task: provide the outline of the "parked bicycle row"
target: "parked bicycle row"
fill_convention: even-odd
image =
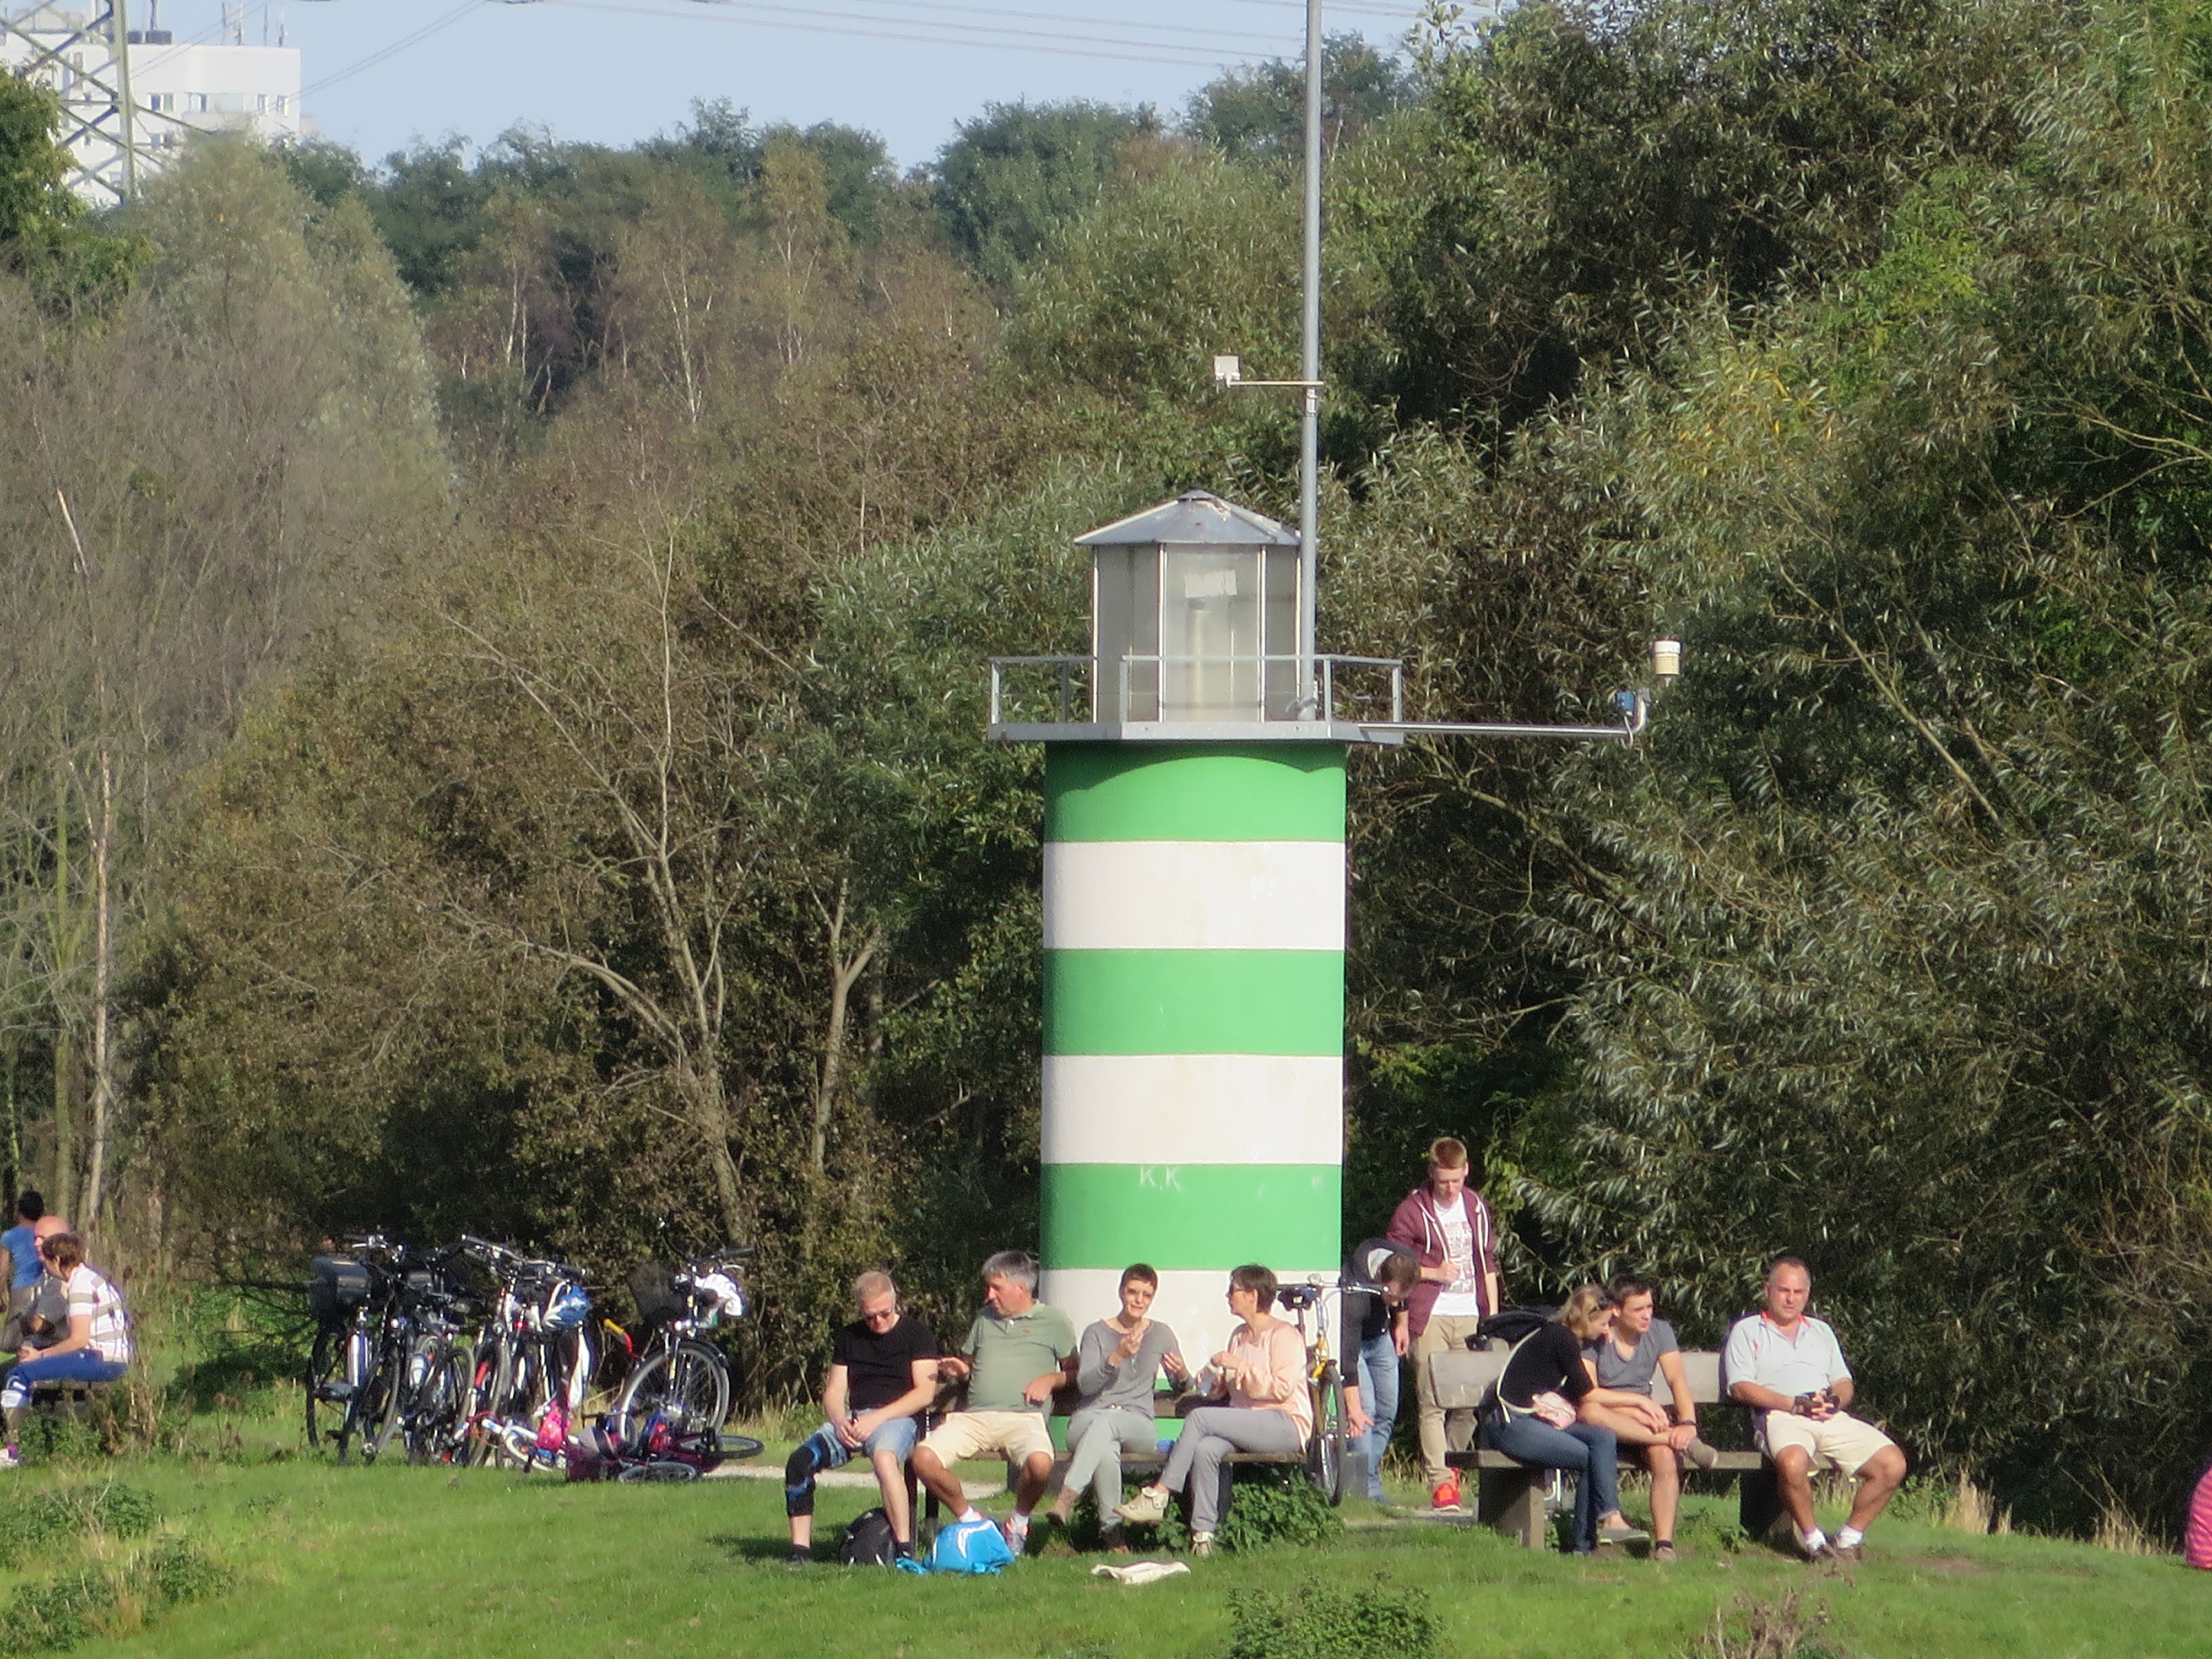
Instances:
[[[307,1293],[318,1327],[306,1386],[308,1443],[333,1448],[339,1461],[372,1461],[397,1446],[411,1462],[483,1463],[528,1470],[595,1460],[620,1479],[689,1479],[725,1456],[757,1455],[760,1443],[722,1435],[732,1395],[728,1360],[709,1335],[747,1312],[742,1247],[730,1247],[676,1264],[642,1263],[627,1280],[641,1322],[635,1333],[604,1316],[580,1267],[469,1235],[449,1245],[420,1247],[376,1233],[349,1238],[344,1251],[316,1257]],[[603,1402],[599,1422],[587,1424],[588,1407]]]

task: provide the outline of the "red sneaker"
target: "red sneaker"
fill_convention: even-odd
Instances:
[[[1438,1512],[1455,1513],[1463,1512],[1460,1487],[1456,1476],[1448,1478],[1433,1489],[1431,1498],[1432,1508]]]

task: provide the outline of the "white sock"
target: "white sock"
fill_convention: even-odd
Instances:
[[[1015,1538],[1024,1537],[1030,1528],[1031,1517],[1028,1513],[1017,1510],[1010,1517],[1007,1527],[1010,1535]]]
[[[1827,1540],[1823,1530],[1816,1526],[1810,1533],[1800,1533],[1801,1540],[1808,1554],[1816,1553],[1826,1544]]]
[[[968,1523],[978,1521],[983,1518],[980,1511],[972,1505],[969,1505],[957,1518],[961,1523]]]
[[[1864,1534],[1862,1530],[1847,1524],[1839,1529],[1836,1541],[1840,1547],[1848,1548],[1860,1545]]]

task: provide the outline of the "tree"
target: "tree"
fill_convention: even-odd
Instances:
[[[938,206],[956,242],[988,283],[1002,292],[1012,284],[1017,270],[1036,256],[1062,228],[1103,200],[1116,175],[1129,142],[1158,133],[1161,123],[1149,106],[1128,110],[1082,100],[1054,104],[989,104],[981,118],[958,124],[957,137],[941,151],[935,167]]]
[[[1183,121],[1186,131],[1234,158],[1262,157],[1282,162],[1300,162],[1304,153],[1305,78],[1303,63],[1272,59],[1231,70],[1194,94]],[[1328,36],[1322,49],[1324,151],[1331,153],[1407,103],[1413,91],[1407,73],[1394,57],[1383,55],[1357,33]]]

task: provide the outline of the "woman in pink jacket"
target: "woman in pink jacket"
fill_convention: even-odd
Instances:
[[[1224,1348],[1200,1370],[1196,1379],[1200,1391],[1226,1401],[1191,1411],[1160,1478],[1115,1510],[1122,1522],[1152,1525],[1164,1519],[1171,1494],[1188,1488],[1191,1502],[1191,1547],[1194,1555],[1210,1555],[1219,1516],[1220,1462],[1232,1451],[1300,1453],[1313,1427],[1305,1348],[1296,1328],[1271,1314],[1277,1287],[1276,1277],[1264,1267],[1247,1264],[1231,1272],[1227,1293],[1228,1307],[1241,1320]]]

